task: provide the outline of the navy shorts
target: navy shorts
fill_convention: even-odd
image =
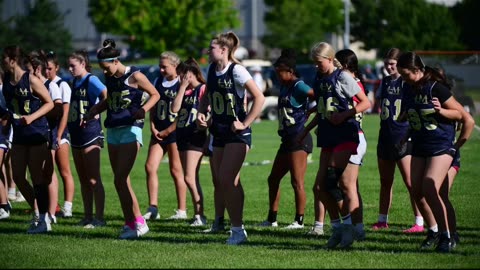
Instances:
[[[278,150],[278,153],[291,153],[293,152],[302,150],[308,153],[312,153],[313,149],[313,141],[312,137],[310,133],[307,133],[307,135],[302,142],[298,142],[297,138],[296,136],[286,137],[282,137],[282,142]]]
[[[400,145],[400,144],[394,145],[396,144],[386,144],[378,143],[377,146],[377,158],[384,160],[398,161],[399,160],[408,155],[412,155],[412,145],[411,141],[407,141],[406,143]]]

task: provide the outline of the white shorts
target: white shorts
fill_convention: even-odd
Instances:
[[[356,165],[362,165],[363,158],[366,153],[367,145],[367,144],[364,133],[360,131],[359,136],[359,144],[357,148],[357,154],[355,155],[351,155],[349,162]]]

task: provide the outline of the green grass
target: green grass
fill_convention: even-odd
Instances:
[[[318,166],[318,148],[314,149],[313,162],[309,164],[305,182],[307,193],[307,206],[305,215],[306,227],[304,231],[286,231],[274,228],[260,228],[253,226],[266,218],[268,207],[267,179],[272,164],[262,165],[262,161],[273,159],[279,143],[279,138],[276,133],[277,122],[264,121],[253,126],[253,147],[247,157],[248,166],[242,168],[242,182],[246,195],[244,217],[249,240],[244,246],[228,246],[224,244],[228,234],[204,235],[199,228],[190,228],[186,222],[168,221],[164,219],[173,214],[176,204],[174,188],[166,163],[162,163],[159,170],[159,208],[162,220],[149,222],[150,232],[145,237],[135,241],[123,241],[117,240],[123,222],[119,201],[113,185],[107,150],[102,151],[102,175],[106,191],[106,213],[108,227],[90,230],[75,226],[82,216],[82,203],[77,179],[73,219],[59,219],[59,224],[53,226],[53,231],[47,235],[26,235],[30,215],[26,213],[27,203],[14,203],[11,218],[0,222],[0,242],[3,247],[0,268],[438,268],[480,268],[480,234],[478,198],[478,177],[476,167],[480,162],[480,133],[476,130],[462,150],[462,166],[453,188],[451,198],[456,208],[461,242],[452,254],[439,254],[432,251],[421,253],[418,249],[424,235],[405,235],[400,232],[414,223],[406,190],[397,169],[392,207],[389,216],[391,227],[388,231],[374,232],[369,227],[377,220],[379,183],[376,159],[376,144],[378,133],[378,115],[367,115],[363,121],[368,144],[367,154],[360,172],[360,187],[364,202],[364,210],[367,241],[354,243],[352,249],[347,251],[326,251],[323,247],[329,236],[316,238],[306,237],[304,233],[313,221],[313,197],[311,189]],[[133,187],[140,202],[142,211],[148,207],[144,168],[147,148],[143,146],[131,175]],[[292,222],[295,214],[293,192],[288,178],[281,183],[282,195],[278,220],[281,227]],[[201,171],[201,181],[205,197],[206,214],[210,221],[214,216],[211,178],[208,165],[203,165]],[[144,130],[144,141],[148,143],[148,129]],[[192,216],[190,196],[188,202],[188,214]]]

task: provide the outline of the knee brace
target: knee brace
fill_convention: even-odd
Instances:
[[[339,187],[338,185],[339,181],[340,178],[343,173],[344,169],[336,168],[332,167],[328,167],[327,171],[326,184],[326,189],[329,194],[338,202],[343,200],[344,196],[342,191]]]

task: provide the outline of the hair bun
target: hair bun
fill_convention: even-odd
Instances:
[[[116,46],[116,44],[114,40],[112,39],[106,39],[105,41],[104,39],[103,46],[105,48],[110,47],[115,48]]]

